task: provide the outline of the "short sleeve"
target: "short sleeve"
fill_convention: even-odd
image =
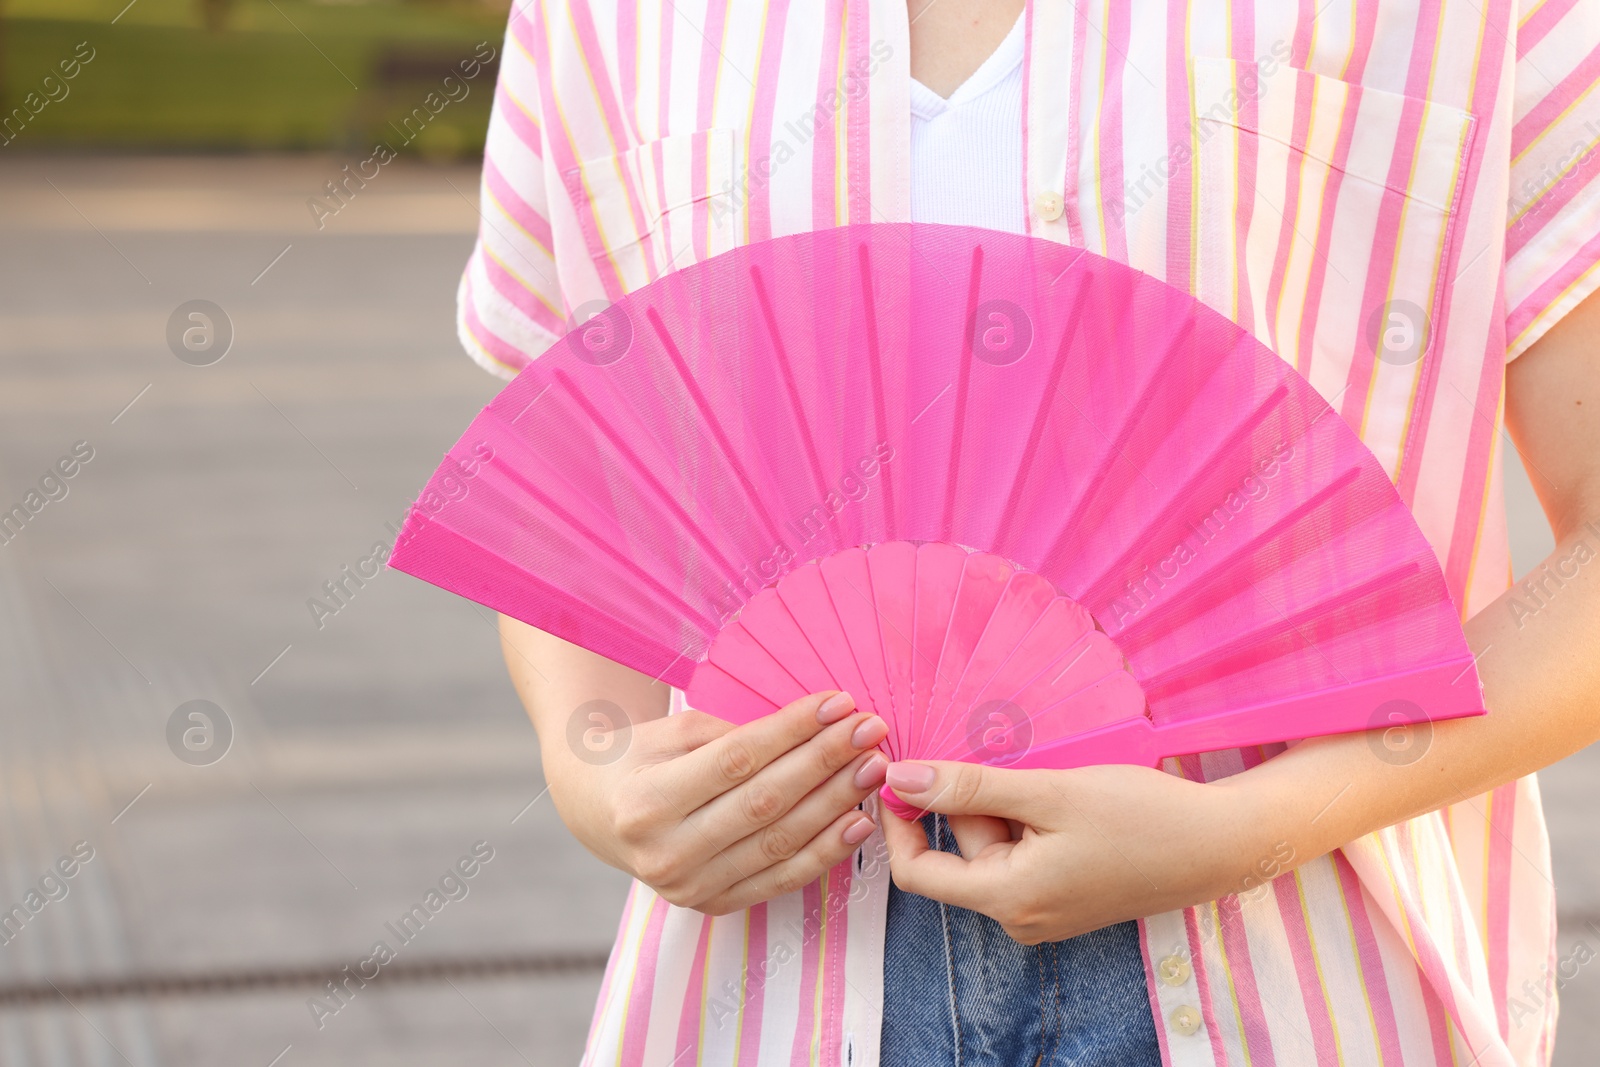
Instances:
[[[470,355],[489,371],[509,380],[566,332],[552,240],[544,163],[546,156],[532,25],[514,4],[502,51],[484,152],[478,237],[458,288],[457,323],[460,340]]]
[[[1507,359],[1518,355],[1600,285],[1600,117],[1600,0],[1522,0],[1517,31],[1505,273]]]

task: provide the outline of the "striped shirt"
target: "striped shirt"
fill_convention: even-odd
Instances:
[[[1266,341],[1311,381],[1384,463],[1435,549],[1464,616],[1482,609],[1512,582],[1502,495],[1503,367],[1599,284],[1600,0],[1036,0],[1026,8],[1022,170],[1030,233],[1113,257],[1192,292]],[[904,1],[520,0],[511,13],[484,164],[481,236],[460,284],[459,333],[470,354],[503,377],[527,365],[593,302],[614,300],[665,272],[750,241],[839,224],[908,219],[909,25]],[[1556,1017],[1555,913],[1548,844],[1536,780],[1529,778],[1353,842],[1242,895],[1145,919],[1139,925],[1165,1063],[1184,1067],[1287,1064],[1522,1065],[1548,1062]],[[586,1064],[876,1064],[888,867],[877,839],[806,889],[735,914],[710,919],[633,886],[594,1012]],[[1273,756],[1270,747],[1169,760],[1169,772],[1210,781]]]

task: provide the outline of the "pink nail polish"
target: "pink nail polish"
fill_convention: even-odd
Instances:
[[[936,777],[934,769],[924,764],[898,762],[890,765],[886,773],[886,782],[895,791],[924,792],[932,786]]]
[[[846,717],[855,706],[853,698],[847,692],[839,692],[825,700],[819,707],[817,713],[817,720],[824,725],[835,723]]]
[[[863,721],[857,726],[852,735],[852,744],[859,749],[869,748],[879,743],[888,734],[888,726],[884,720],[876,716],[872,716]]]
[[[874,754],[865,761],[857,770],[853,778],[854,785],[859,789],[872,789],[883,783],[888,766],[888,762],[882,755]]]
[[[854,822],[843,831],[843,838],[846,843],[853,846],[861,844],[874,831],[874,824],[869,817],[863,815]]]

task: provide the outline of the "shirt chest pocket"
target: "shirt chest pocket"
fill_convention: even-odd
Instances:
[[[737,131],[731,128],[714,128],[673,135],[636,145],[620,153],[585,160],[562,174],[590,255],[605,287],[626,293],[666,273],[736,246],[744,231],[742,205],[734,190]]]
[[[1418,366],[1432,347],[1444,286],[1439,282],[1453,260],[1458,200],[1474,130],[1473,116],[1449,105],[1362,86],[1292,67],[1201,56],[1193,61],[1196,150],[1198,173],[1195,244],[1198,294],[1270,343],[1329,396],[1355,382],[1408,395]]]

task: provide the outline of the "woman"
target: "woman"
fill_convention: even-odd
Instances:
[[[592,1024],[586,1063],[1530,1065],[1549,1061],[1556,1019],[1553,891],[1535,771],[1600,738],[1600,518],[1600,302],[1600,192],[1591,155],[1600,127],[1600,0],[1325,0],[1251,5],[1238,0],[1109,0],[1101,4],[974,0],[651,4],[530,0],[513,7],[485,164],[482,230],[460,290],[462,343],[490,370],[509,376],[592,311],[668,271],[752,240],[846,223],[912,220],[980,224],[1089,248],[1183,287],[1254,332],[1310,380],[1384,463],[1437,550],[1481,667],[1491,715],[1415,731],[1383,731],[1170,760],[1164,768],[1012,771],[933,763],[884,764],[881,721],[826,692],[739,729],[683,708],[682,695],[514,621],[502,624],[508,665],[540,734],[551,793],[568,826],[598,857],[636,876]],[[1501,491],[1502,425],[1514,432],[1558,537],[1555,553],[1525,587],[1511,588]],[[621,757],[601,762],[565,743],[572,710],[600,698],[624,708],[633,725]],[[904,799],[945,817],[906,824],[867,801],[884,776]]]

